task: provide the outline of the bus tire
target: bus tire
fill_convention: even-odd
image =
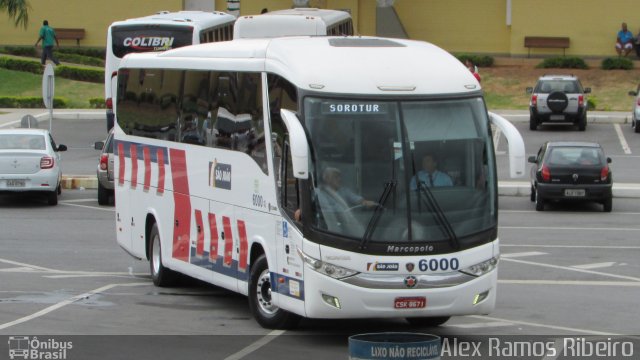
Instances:
[[[171,270],[165,267],[162,262],[161,241],[157,224],[155,222],[150,232],[150,246],[149,250],[150,272],[154,285],[160,287],[166,287],[171,286],[174,282],[176,274]]]
[[[264,254],[257,258],[255,262],[251,267],[248,296],[249,296],[249,305],[252,313],[257,322],[264,328],[279,329],[289,329],[295,327],[298,323],[300,319],[297,315],[281,309],[271,303],[271,293],[272,289],[269,269],[266,256]]]
[[[433,327],[442,325],[451,318],[447,316],[443,316],[441,317],[418,317],[406,318],[408,323],[413,326],[422,326]]]

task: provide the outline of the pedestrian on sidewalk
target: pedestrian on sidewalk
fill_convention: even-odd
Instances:
[[[61,64],[60,63],[53,53],[54,41],[55,39],[55,43],[59,48],[59,42],[53,28],[49,26],[48,21],[44,19],[42,26],[39,31],[39,37],[34,46],[37,46],[42,39],[42,50],[41,61],[42,65],[46,65],[46,59],[49,58],[57,65]]]

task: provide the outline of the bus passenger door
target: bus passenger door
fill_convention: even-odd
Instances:
[[[130,170],[130,159],[127,159],[128,149],[124,147],[129,144],[121,141],[115,141],[114,146],[114,195],[115,199],[116,235],[118,244],[128,252],[132,252],[131,231],[131,227],[132,219],[131,214],[130,199],[131,193],[129,189],[130,184],[125,179]]]

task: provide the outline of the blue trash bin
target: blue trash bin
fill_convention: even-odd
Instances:
[[[439,336],[435,335],[418,333],[398,332],[387,332],[383,333],[373,333],[354,335],[349,337],[349,360],[397,360],[401,359],[420,360],[429,360],[440,359],[441,349],[441,340]]]

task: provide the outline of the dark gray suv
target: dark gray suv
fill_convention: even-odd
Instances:
[[[587,100],[584,94],[591,93],[591,88],[584,88],[578,78],[572,75],[543,75],[538,81],[535,88],[527,87],[527,93],[531,94],[531,98],[529,106],[530,112],[530,130],[536,130],[541,123],[545,122],[570,122],[577,126],[580,131],[585,131],[587,124]]]
[[[109,205],[110,197],[114,195],[114,168],[113,145],[113,131],[111,131],[105,141],[99,141],[94,144],[94,148],[101,151],[97,169],[98,189],[98,203],[101,205]]]

